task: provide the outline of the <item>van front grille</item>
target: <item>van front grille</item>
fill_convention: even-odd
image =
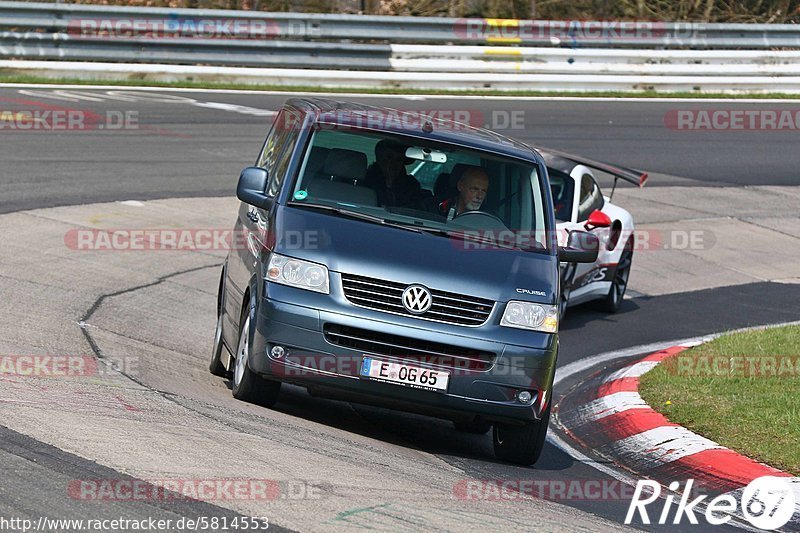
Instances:
[[[490,369],[497,358],[494,353],[428,341],[353,327],[331,324],[325,324],[324,329],[325,340],[334,345],[359,351],[365,354],[383,355],[406,362],[421,362],[452,369],[482,371]]]
[[[466,326],[480,326],[486,322],[495,303],[491,300],[431,289],[432,304],[429,310],[421,314],[414,314],[407,310],[402,302],[402,293],[409,285],[401,283],[342,273],[342,279],[344,294],[348,301],[361,307],[428,320]]]

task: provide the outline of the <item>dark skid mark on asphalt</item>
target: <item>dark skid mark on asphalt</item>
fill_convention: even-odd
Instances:
[[[68,484],[74,480],[123,480],[130,481],[138,479],[77,456],[4,427],[0,426],[0,470],[2,477],[4,495],[0,504],[0,510],[6,518],[27,518],[35,522],[42,516],[52,519],[102,520],[124,518],[141,520],[146,517],[175,521],[181,517],[196,519],[200,517],[243,518],[239,513],[202,501],[183,498],[169,491],[157,490],[165,495],[164,499],[141,501],[87,501],[74,499],[68,495]],[[270,530],[290,531],[270,523]],[[35,478],[39,483],[31,483]],[[17,463],[24,465],[21,469]]]
[[[61,469],[75,464],[90,476],[89,479],[136,479],[89,461],[82,459],[4,427],[0,425],[0,450],[8,451],[40,465],[45,464],[53,472],[64,473]],[[190,268],[159,277],[154,281],[101,295],[94,302],[84,315],[79,324],[82,332],[94,354],[99,360],[106,360],[105,355],[89,330],[88,322],[106,299],[158,285],[174,277],[210,268],[218,268],[222,263]],[[177,513],[187,517],[242,517],[238,513],[201,501],[184,499],[175,504],[171,502],[159,502],[150,506],[137,501],[137,505],[126,506],[124,510],[137,511],[153,507]],[[154,389],[136,377],[118,369],[119,373],[145,388],[156,393],[165,399],[192,410],[204,417],[203,413],[180,402],[174,396]],[[25,455],[20,452],[24,449],[14,443],[26,441],[34,444]],[[49,461],[42,463],[37,456],[30,454],[43,453],[38,450],[45,450]],[[285,531],[292,531],[271,522],[269,526],[270,530]],[[96,518],[91,515],[87,516],[85,508],[80,508],[78,517]],[[131,514],[139,519],[143,516],[156,516],[152,514],[138,514]],[[87,479],[87,476],[74,476],[73,479]],[[102,469],[103,475],[97,475],[96,469]],[[0,510],[5,502],[0,499]],[[94,470],[87,467],[82,463],[93,466]],[[63,489],[66,495],[66,483]]]
[[[78,323],[82,333],[93,352],[96,358],[102,361],[107,359],[105,355],[90,332],[91,325],[88,322],[106,299],[148,288],[158,285],[172,278],[185,274],[212,268],[216,268],[221,267],[222,263],[216,263],[214,264],[195,267],[175,272],[158,278],[152,282],[100,295],[85,313]],[[143,387],[149,390],[154,390],[135,376],[120,370],[119,373]],[[161,394],[160,391],[155,391],[167,398],[171,395]]]

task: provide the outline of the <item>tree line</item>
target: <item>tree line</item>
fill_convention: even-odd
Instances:
[[[338,13],[389,15],[537,19],[572,20],[632,20],[759,23],[800,23],[800,0],[571,0],[567,2],[563,0],[185,0],[66,0],[66,3],[82,3],[154,7],[232,9],[279,12]]]

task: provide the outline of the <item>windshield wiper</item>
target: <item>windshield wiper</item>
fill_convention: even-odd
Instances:
[[[487,237],[478,230],[457,230],[434,227],[426,226],[424,224],[418,223],[399,221],[391,221],[392,224],[401,225],[410,229],[416,229],[420,231],[443,236],[450,238],[457,238],[466,241],[472,241],[496,246],[509,249],[523,249],[523,248],[502,243]]]
[[[420,222],[413,222],[390,220],[386,221],[386,225],[401,226],[404,228],[443,236],[451,238],[457,238],[461,240],[491,245],[507,249],[517,249],[526,251],[534,248],[516,245],[487,237],[484,232],[477,230],[458,230],[427,226]]]
[[[454,230],[440,230],[445,234],[450,237],[458,238],[465,241],[470,241],[476,243],[487,244],[497,248],[512,249],[524,251],[541,251],[546,248],[536,245],[529,244],[527,245],[517,242],[510,242],[504,239],[499,238],[495,239],[487,236],[485,231],[477,230]]]
[[[301,203],[291,203],[292,207],[299,207],[319,209],[332,212],[349,217],[368,221],[377,224],[391,226],[412,231],[420,232],[422,230],[419,227],[409,226],[374,215],[369,214],[333,206],[321,204]]]
[[[526,251],[539,251],[544,249],[537,246],[527,246],[505,242],[499,239],[488,238],[480,230],[457,230],[440,228],[428,226],[418,222],[411,222],[388,219],[379,216],[328,205],[309,203],[299,203],[291,202],[289,206],[316,209],[327,211],[348,217],[367,221],[373,223],[420,233],[427,233],[479,243],[507,249],[516,249]]]
[[[417,221],[411,222],[406,221],[389,219],[385,219],[385,223],[392,226],[410,230],[418,232],[431,231],[440,231],[436,228],[431,228]]]

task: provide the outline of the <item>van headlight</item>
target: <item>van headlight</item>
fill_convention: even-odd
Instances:
[[[272,282],[322,293],[329,294],[329,274],[326,266],[319,264],[292,258],[273,253],[270,258],[267,270],[267,280]]]
[[[558,328],[558,310],[556,306],[538,304],[530,302],[518,301],[509,301],[506,307],[501,320],[501,325],[504,326],[553,333],[557,332]]]

